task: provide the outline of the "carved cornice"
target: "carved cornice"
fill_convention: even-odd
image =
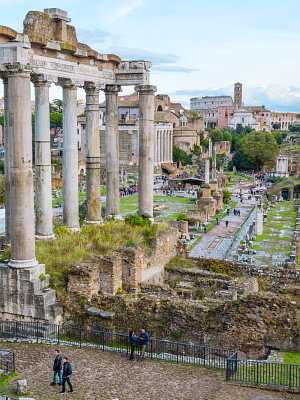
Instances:
[[[63,88],[74,89],[74,90],[78,88],[79,87],[83,87],[84,85],[84,81],[74,79],[62,78],[58,78],[58,80],[57,85],[63,87]]]
[[[45,85],[51,86],[52,83],[56,83],[55,84],[58,82],[58,78],[50,75],[40,74],[33,74],[31,77],[31,82],[35,85],[33,86],[37,87]]]

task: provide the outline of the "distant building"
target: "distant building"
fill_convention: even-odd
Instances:
[[[271,112],[270,119],[271,128],[273,131],[273,127],[274,123],[279,123],[280,125],[280,130],[287,130],[289,129],[289,125],[292,125],[297,124],[298,119],[296,113],[287,113]]]
[[[253,118],[255,118],[259,124],[259,130],[261,131],[265,131],[270,132],[271,130],[271,114],[270,110],[265,109],[265,108],[264,104],[263,106],[252,106],[246,107],[251,111],[252,111]]]
[[[200,98],[190,98],[190,109],[197,112],[199,116],[203,117],[204,124],[204,128],[208,128],[211,123],[218,125],[219,119],[218,117],[219,107],[226,107],[230,110],[234,109],[233,108],[233,101],[231,96],[207,96]]]
[[[0,98],[0,115],[3,115],[4,113],[4,97]]]
[[[188,122],[186,117],[182,116],[179,121],[180,123],[178,127],[173,129],[173,141],[174,145],[178,147],[182,150],[189,154],[191,154],[191,149],[193,148],[194,144],[196,144],[200,146],[200,138],[198,134],[197,135],[197,131],[192,128],[188,127]]]
[[[219,106],[218,109],[218,126],[221,130],[227,127],[229,123],[230,119],[232,119],[234,115],[234,106],[229,106],[231,107],[225,106]]]
[[[236,129],[238,124],[241,124],[243,127],[250,126],[253,130],[258,131],[259,129],[259,124],[257,120],[252,116],[252,111],[247,108],[243,107],[239,109],[235,109],[233,118],[230,120],[228,126],[234,129]]]
[[[239,109],[240,108],[241,108],[243,103],[242,98],[242,87],[243,85],[239,82],[238,82],[234,84],[234,107]]]

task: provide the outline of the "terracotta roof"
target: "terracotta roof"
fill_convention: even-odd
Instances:
[[[157,122],[169,122],[169,119],[170,115],[175,116],[177,118],[179,117],[171,111],[167,110],[168,111],[160,111],[154,112],[154,121]]]
[[[180,126],[172,129],[174,130],[172,131],[191,131],[196,132],[196,129],[190,128],[186,126]]]

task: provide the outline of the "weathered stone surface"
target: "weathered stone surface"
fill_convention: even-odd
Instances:
[[[99,315],[101,311],[99,308],[93,307],[89,307],[86,311],[87,314],[93,316]]]
[[[111,319],[115,316],[115,312],[108,312],[102,311],[101,313],[100,311],[100,316],[105,319]]]
[[[17,394],[23,394],[27,393],[28,389],[27,388],[27,380],[25,379],[21,380],[18,380],[17,383]]]

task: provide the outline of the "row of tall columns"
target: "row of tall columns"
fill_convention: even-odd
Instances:
[[[171,131],[167,131],[159,130],[156,133],[155,138],[156,142],[155,147],[155,161],[158,165],[158,163],[167,162],[171,162],[172,160],[172,135]]]
[[[36,226],[34,226],[34,206],[32,160],[32,135],[30,90],[31,70],[19,66],[5,75],[1,74],[4,84],[5,112],[5,175],[7,240],[11,242],[11,258],[9,265],[16,268],[28,268],[36,266],[38,263],[35,257],[35,233],[40,237],[53,238],[52,223],[52,205],[49,94],[50,83],[44,76],[34,76],[33,80],[36,98],[35,143],[36,163]],[[77,231],[79,227],[77,126],[77,86],[71,80],[62,79],[58,82],[63,88],[63,129],[64,133],[63,150],[63,223],[71,231]],[[153,130],[154,114],[154,94],[156,90],[155,86],[141,85],[135,88],[139,93],[140,110],[139,157],[139,214],[153,218],[153,168],[154,146]],[[97,223],[101,220],[100,151],[99,120],[99,87],[93,84],[85,83],[87,99],[86,115],[87,121],[86,133],[87,137],[86,149],[87,153],[87,221]],[[118,118],[117,96],[121,86],[109,85],[105,89],[107,105],[106,147],[107,185],[107,215],[120,215],[119,179]]]

